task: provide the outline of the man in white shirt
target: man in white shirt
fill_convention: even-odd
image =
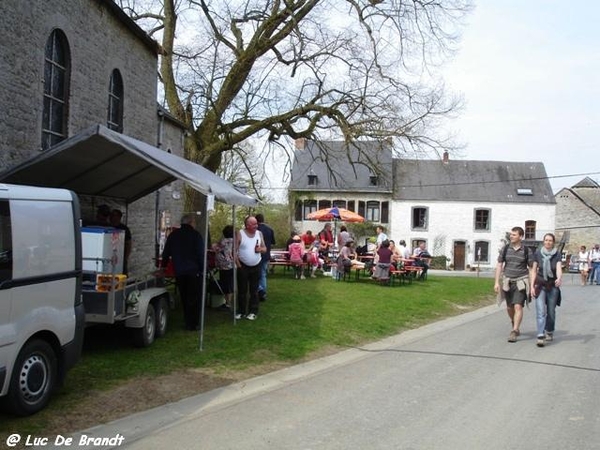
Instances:
[[[384,241],[388,239],[387,235],[384,232],[384,227],[380,225],[376,227],[377,238],[376,243],[376,249],[380,249],[379,248],[383,242]]]
[[[411,254],[410,248],[407,246],[405,240],[400,240],[398,248],[401,254],[402,258],[406,259],[410,258]]]

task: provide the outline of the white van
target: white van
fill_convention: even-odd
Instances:
[[[82,267],[79,201],[76,194],[68,190],[0,184],[0,402],[5,409],[17,415],[27,415],[37,412],[45,406],[56,387],[60,385],[67,371],[80,357],[83,340],[85,315],[82,299]]]

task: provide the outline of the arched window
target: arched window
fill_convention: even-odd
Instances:
[[[44,84],[42,127],[42,149],[47,149],[67,138],[67,127],[70,73],[70,52],[67,40],[63,32],[55,29],[47,40],[45,51]]]
[[[122,77],[118,69],[114,69],[111,74],[109,84],[108,109],[107,125],[109,129],[119,132],[123,132],[123,84]]]

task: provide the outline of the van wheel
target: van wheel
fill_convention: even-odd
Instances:
[[[168,302],[163,298],[159,298],[156,303],[156,324],[155,337],[158,338],[163,337],[166,333],[167,329],[168,315]]]
[[[10,383],[8,395],[5,400],[5,406],[13,414],[23,416],[34,414],[46,406],[57,384],[57,357],[52,347],[45,341],[36,339],[29,342],[22,348],[15,363]]]
[[[147,308],[144,324],[141,328],[133,328],[134,336],[133,334],[134,345],[138,347],[147,347],[151,345],[154,341],[155,336],[156,320],[156,316],[154,307],[150,302]]]

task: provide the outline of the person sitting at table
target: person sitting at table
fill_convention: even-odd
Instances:
[[[337,240],[338,248],[343,248],[348,240],[352,239],[350,234],[347,230],[347,227],[343,224],[340,228],[340,232],[338,233]]]
[[[386,239],[381,244],[376,253],[374,264],[375,269],[372,278],[381,281],[388,281],[391,275],[389,274],[393,256],[393,252],[390,248],[390,241]]]
[[[357,256],[354,247],[354,241],[351,239],[346,242],[346,244],[340,251],[337,261],[337,266],[338,274],[343,276],[344,274],[349,272],[352,266],[364,267],[364,264],[356,260]]]
[[[320,244],[316,239],[307,254],[307,263],[311,270],[311,278],[316,278],[316,273],[315,275],[316,270],[322,268],[324,261],[320,256],[319,250]]]
[[[299,235],[295,235],[292,239],[292,243],[289,245],[288,249],[290,260],[290,262],[294,269],[296,279],[305,279],[303,268],[304,266],[304,261],[305,249],[303,244]]]
[[[401,252],[393,240],[389,240],[389,248],[392,252],[392,258],[391,262],[393,266],[397,268],[398,264],[402,262],[403,256]]]
[[[422,267],[422,271],[419,279],[423,280],[426,276],[429,266],[428,262],[431,256],[427,250],[425,241],[421,241],[418,247],[414,250],[413,256],[416,260],[415,265]]]
[[[310,249],[315,241],[317,237],[313,235],[311,230],[307,230],[303,235],[302,233],[301,239],[307,249]]]
[[[407,245],[405,240],[400,240],[399,243],[398,247],[397,247],[401,254],[403,259],[409,259],[411,256],[411,251],[409,247]]]
[[[332,226],[331,223],[326,223],[323,229],[319,232],[318,237],[320,241],[321,251],[324,252],[328,251],[329,249],[333,247],[334,241],[333,234],[331,230]]]

